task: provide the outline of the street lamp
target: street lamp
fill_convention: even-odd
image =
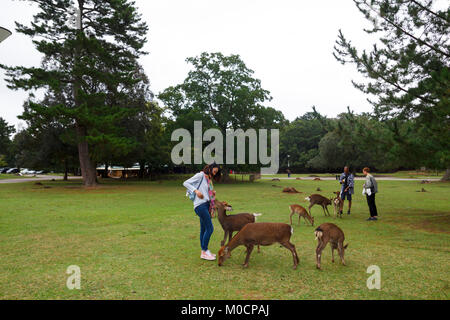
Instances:
[[[8,30],[2,27],[0,27],[0,42],[1,42],[10,36],[12,33]]]

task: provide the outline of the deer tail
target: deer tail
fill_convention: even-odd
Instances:
[[[253,213],[253,215],[255,218],[255,223],[257,221],[257,217],[261,216],[263,214],[261,213]]]
[[[323,235],[323,230],[319,228],[317,228],[314,233],[315,235],[315,240],[321,240]]]
[[[310,201],[310,197],[306,197],[305,200]]]

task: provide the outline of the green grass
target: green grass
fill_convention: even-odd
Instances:
[[[295,231],[291,241],[296,245],[300,260],[299,268],[292,271],[292,257],[289,251],[277,245],[261,248],[261,253],[253,252],[247,270],[241,266],[245,256],[245,247],[238,247],[222,268],[217,263],[200,260],[199,221],[180,181],[146,182],[109,182],[92,191],[80,188],[80,182],[43,182],[49,189],[30,183],[0,185],[0,299],[445,299],[449,299],[450,243],[450,215],[449,198],[450,184],[438,183],[422,185],[418,182],[380,181],[377,200],[381,221],[367,223],[368,207],[361,193],[362,181],[357,181],[352,214],[340,220],[324,217],[321,207],[313,207],[312,211],[317,225],[327,221],[335,222],[344,230],[349,247],[346,252],[347,266],[331,262],[331,250],[328,245],[322,255],[322,271],[315,269],[315,242],[312,227],[294,220]],[[294,203],[306,205],[305,197],[320,187],[327,196],[339,188],[335,181],[306,181],[298,180],[282,181],[279,185],[292,186],[305,193],[294,195],[281,193],[281,188],[274,188],[271,181],[258,180],[254,183],[216,185],[218,198],[232,204],[235,212],[263,212],[258,221],[289,222],[288,205]],[[66,268],[71,265],[78,265],[81,269],[81,290],[68,290]],[[381,269],[381,290],[369,290],[366,286],[369,265],[378,265]],[[213,219],[215,230],[210,243],[210,251],[217,252],[224,233],[218,221]],[[428,192],[417,192],[424,186]]]
[[[0,180],[15,179],[27,178],[25,176],[21,176],[13,174],[0,174]]]

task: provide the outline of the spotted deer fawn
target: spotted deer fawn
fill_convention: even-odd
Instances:
[[[289,208],[291,213],[290,216],[290,223],[292,226],[292,216],[297,213],[299,217],[299,219],[298,221],[300,225],[300,222],[302,216],[307,224],[307,219],[311,224],[313,227],[314,223],[314,218],[309,215],[307,211],[304,207],[301,206],[296,204],[293,204],[289,206]]]
[[[343,231],[339,227],[334,224],[330,223],[323,223],[314,232],[315,236],[318,241],[318,245],[316,249],[316,257],[317,269],[321,269],[321,255],[323,250],[330,241],[332,256],[332,261],[334,264],[334,250],[337,249],[341,260],[342,264],[345,265],[344,254],[345,249],[349,246],[347,243],[344,247],[344,243],[345,237]]]

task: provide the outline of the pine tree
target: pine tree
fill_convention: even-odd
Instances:
[[[429,0],[354,0],[357,7],[372,24],[372,28],[364,31],[370,34],[379,34],[379,44],[375,44],[371,52],[359,52],[340,30],[334,55],[342,64],[352,63],[356,65],[358,71],[368,79],[366,83],[354,83],[355,87],[377,98],[369,100],[374,106],[375,115],[381,120],[394,119],[399,121],[414,119],[416,131],[424,134],[423,139],[426,143],[427,152],[420,154],[425,164],[448,169],[444,179],[450,179],[450,128],[450,104],[449,100],[450,90],[450,7],[439,9],[435,1]]]
[[[40,11],[34,16],[34,20],[29,27],[16,22],[16,30],[33,38],[33,42],[37,50],[43,54],[44,58],[40,67],[14,67],[2,66],[7,72],[9,88],[31,90],[42,88],[50,95],[58,98],[59,103],[47,105],[30,100],[28,116],[59,119],[62,123],[68,124],[75,132],[81,170],[85,186],[95,186],[97,182],[96,177],[96,158],[92,158],[96,145],[105,144],[116,150],[126,148],[130,141],[122,135],[122,130],[117,124],[133,110],[122,105],[133,86],[142,80],[134,76],[138,68],[137,59],[146,52],[142,50],[146,40],[147,25],[143,22],[132,1],[123,0],[30,0],[38,4]]]

